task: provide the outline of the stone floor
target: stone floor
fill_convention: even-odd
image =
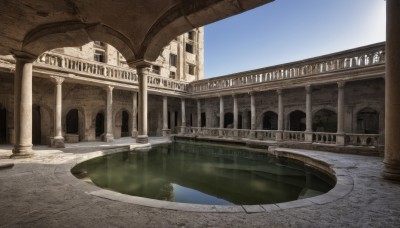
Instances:
[[[352,179],[354,183],[352,191],[344,197],[322,204],[314,204],[306,206],[301,204],[294,208],[251,213],[242,212],[234,213],[205,213],[155,208],[101,198],[88,193],[99,189],[71,177],[70,173],[66,171],[78,160],[94,151],[118,147],[135,143],[131,138],[124,138],[109,144],[94,142],[74,144],[67,144],[65,149],[57,150],[51,149],[44,146],[34,147],[36,152],[34,157],[26,159],[7,159],[11,152],[12,146],[0,146],[0,166],[14,163],[14,167],[0,168],[0,227],[400,227],[400,183],[383,180],[380,175],[382,167],[382,158],[304,150],[292,150],[297,153],[306,154],[311,157],[322,160],[334,165],[336,170],[347,173]],[[150,142],[154,144],[169,141],[165,138],[151,138]]]

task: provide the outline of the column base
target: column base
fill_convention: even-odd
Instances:
[[[256,139],[256,132],[253,130],[251,130],[249,134],[249,138],[252,139]]]
[[[102,141],[105,142],[110,142],[114,141],[114,138],[112,134],[107,134],[102,136]]]
[[[148,136],[146,135],[138,135],[136,141],[136,143],[144,144],[148,143]]]
[[[305,132],[304,134],[305,138],[305,142],[312,143],[313,141],[313,133],[311,132]]]
[[[65,142],[64,137],[60,136],[62,137],[50,137],[50,147],[53,148],[65,148]]]
[[[278,141],[282,141],[283,139],[283,131],[277,131],[275,135],[275,140]]]
[[[170,136],[170,129],[162,129],[162,135],[165,137]]]
[[[382,172],[382,177],[389,180],[400,181],[400,161],[388,161],[390,162],[384,161],[384,168]]]
[[[137,130],[133,130],[132,133],[132,138],[137,138],[138,134],[138,131]]]
[[[27,146],[15,145],[13,150],[12,151],[13,154],[9,157],[12,158],[28,158],[33,156],[34,154],[32,149],[32,145]]]
[[[336,145],[343,146],[345,145],[345,134],[341,133],[338,133],[336,136]]]

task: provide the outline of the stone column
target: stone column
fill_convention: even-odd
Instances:
[[[233,99],[233,115],[234,119],[233,124],[234,133],[234,137],[238,137],[238,130],[237,132],[238,126],[238,109],[237,98],[236,94],[234,94],[232,95]]]
[[[282,141],[283,137],[283,109],[282,94],[282,90],[280,89],[277,90],[278,98],[278,130],[276,134],[276,141]]]
[[[168,122],[168,98],[169,97],[165,96],[163,98],[163,126],[162,133],[163,131],[163,136],[167,136],[169,135]]]
[[[54,93],[55,95],[55,103],[54,122],[55,120],[54,129],[54,136],[51,140],[51,144],[50,146],[54,148],[64,148],[65,146],[64,142],[64,138],[62,135],[62,120],[61,122],[62,116],[62,84],[65,79],[61,77],[53,76],[51,76],[51,77],[53,81],[56,85]]]
[[[336,144],[344,146],[345,142],[344,131],[344,114],[345,116],[344,109],[344,90],[345,82],[342,81],[337,83],[338,85],[338,104],[337,111],[338,109],[337,120],[337,127]]]
[[[147,117],[148,102],[147,83],[149,71],[149,66],[147,65],[141,65],[136,68],[139,80],[139,127],[138,132],[137,143],[141,143],[143,144],[148,143],[147,126],[148,126]]]
[[[399,91],[400,83],[400,38],[400,1],[396,0],[386,0],[387,7],[386,12],[386,65],[385,88],[385,146],[384,169],[382,174],[384,178],[393,180],[400,181],[400,120],[399,116],[400,110],[400,89]]]
[[[107,134],[103,135],[103,141],[106,142],[110,142],[114,141],[113,132],[113,120],[112,116],[113,112],[113,94],[112,94],[114,86],[108,86],[106,87],[107,95],[107,110],[106,129],[106,133]]]
[[[306,93],[306,123],[305,140],[306,142],[310,142],[311,143],[313,139],[312,128],[312,88],[309,84],[305,87]]]
[[[132,138],[137,138],[138,134],[137,127],[137,92],[133,92],[133,100],[132,119]]]
[[[34,56],[26,53],[20,52],[14,52],[14,57],[16,60],[15,72],[14,87],[14,136],[15,142],[11,157],[28,157],[33,155],[32,144],[32,62],[37,58]]]
[[[197,127],[202,127],[201,124],[201,103],[199,99],[195,100],[197,101]]]
[[[181,120],[182,124],[181,129],[181,134],[185,134],[186,124],[186,113],[185,100],[183,97],[181,100],[181,114],[182,112],[181,118],[182,122]]]
[[[219,96],[220,100],[220,119],[219,128],[220,128],[219,132],[219,136],[221,137],[223,136],[223,132],[222,130],[224,127],[224,105],[223,96]]]
[[[250,92],[251,108],[251,127],[250,136],[251,138],[255,138],[256,122],[256,111],[255,96],[254,92]]]

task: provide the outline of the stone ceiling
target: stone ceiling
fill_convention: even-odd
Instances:
[[[21,51],[37,56],[43,52],[54,48],[72,46],[80,46],[90,41],[95,40],[107,42],[117,48],[131,64],[144,60],[151,61],[155,60],[162,48],[175,37],[187,31],[245,11],[272,1],[274,0],[14,0],[0,0],[0,55]]]

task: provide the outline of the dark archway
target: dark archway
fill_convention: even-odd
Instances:
[[[278,116],[275,112],[269,111],[268,111],[263,114],[263,130],[277,130],[278,126]]]
[[[72,109],[67,113],[66,120],[66,133],[69,134],[78,134],[79,132],[79,119],[78,110],[76,109]]]
[[[0,103],[0,144],[4,144],[7,143],[7,111]]]
[[[242,122],[243,120],[242,115],[239,114],[238,117],[238,129],[242,129],[243,128],[242,124],[243,126]]]
[[[306,115],[304,112],[297,110],[292,112],[291,112],[289,116],[289,130],[292,131],[305,131],[306,129]]]
[[[38,145],[42,144],[41,143],[41,117],[40,106],[34,105],[33,104],[32,111],[32,143]]]
[[[206,114],[207,113],[203,112],[201,114],[201,127],[206,127]]]
[[[229,112],[227,113],[225,113],[224,116],[224,128],[233,128],[233,113]]]
[[[122,118],[121,133],[121,137],[126,137],[130,136],[129,129],[129,113],[127,111],[123,111],[122,114]]]
[[[357,133],[372,134],[379,134],[379,113],[375,110],[371,108],[364,108],[357,113]]]
[[[104,132],[104,114],[100,112],[96,116],[96,122],[95,133],[96,137],[100,137]]]
[[[315,113],[313,117],[313,131],[316,132],[337,132],[337,114],[331,110],[323,109]]]

